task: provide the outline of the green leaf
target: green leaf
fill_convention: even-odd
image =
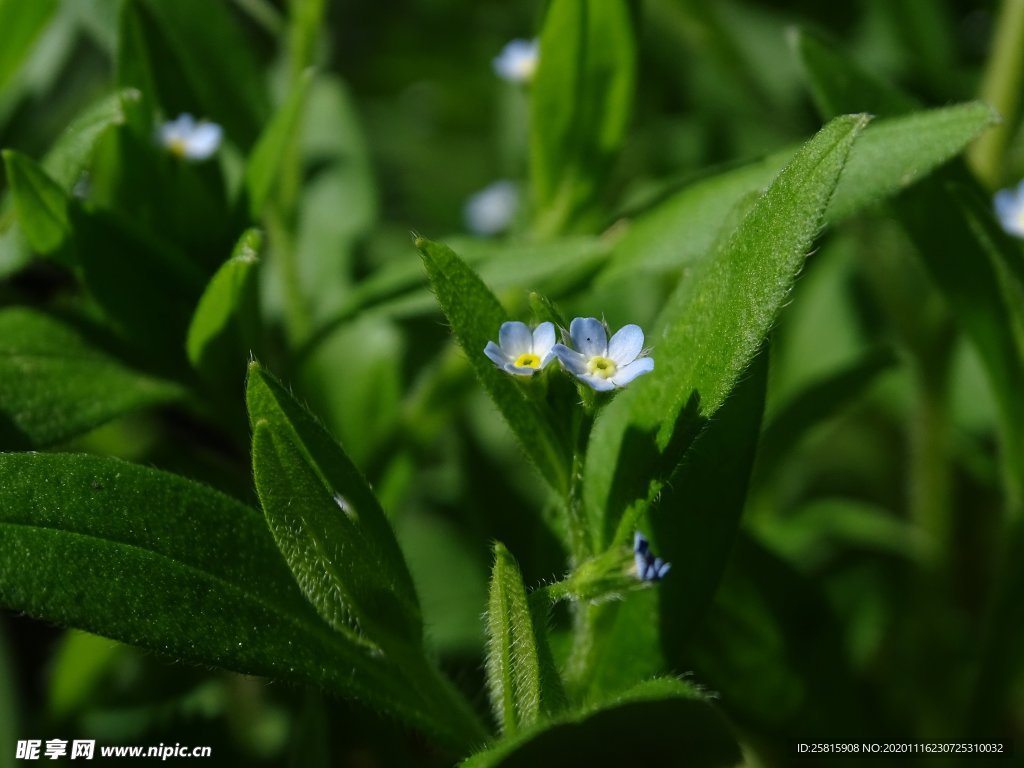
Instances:
[[[98,144],[111,128],[125,123],[127,114],[141,101],[141,95],[136,89],[123,89],[104,97],[82,111],[64,130],[42,160],[42,166],[66,193],[70,194],[74,186],[79,180],[82,172],[87,167]]]
[[[42,254],[51,255],[57,253],[66,241],[69,231],[67,212],[67,197],[59,185],[38,165],[30,158],[13,150],[3,150],[2,154],[8,181],[10,185],[19,222],[31,247]]]
[[[826,43],[803,29],[792,29],[789,40],[801,66],[819,114],[827,119],[852,111],[858,111],[887,116],[913,112],[921,107],[917,102],[889,83],[858,67],[837,51],[837,46],[832,43]]]
[[[631,223],[625,234],[615,246],[610,262],[598,279],[600,285],[612,285],[635,274],[639,270],[660,272],[678,269],[705,256],[722,236],[722,230],[738,203],[750,194],[763,191],[794,153],[787,150],[759,161],[701,179],[684,188]]]
[[[250,229],[243,233],[236,245],[232,255],[215,274],[203,293],[192,319],[187,335],[186,346],[189,359],[196,369],[220,381],[240,372],[249,350],[243,347],[244,325],[253,323],[256,313],[256,283],[258,256],[263,240],[260,230]]]
[[[878,376],[893,366],[895,358],[891,350],[882,349],[869,352],[852,363],[817,380],[792,395],[778,410],[764,428],[757,460],[757,474],[768,478],[778,465],[811,429],[833,414],[846,403],[861,395],[877,380]]]
[[[871,710],[851,672],[838,620],[815,581],[799,573],[742,532],[737,538],[729,567],[708,612],[693,636],[679,635],[677,639],[663,641],[667,661],[675,669],[693,669],[698,679],[718,693],[723,710],[737,722],[756,723],[760,736],[773,735],[779,748],[795,739],[869,738],[871,731],[863,724],[872,719]]]
[[[1000,427],[1009,462],[1005,476],[1012,494],[1019,500],[1024,496],[1024,440],[1019,425],[1024,423],[1024,408],[1018,395],[1024,383],[1021,340],[1014,337],[1014,328],[1024,332],[1024,318],[1020,310],[1024,272],[1018,248],[999,230],[987,206],[981,202],[977,185],[960,169],[953,169],[930,183],[921,185],[896,201],[897,211],[913,236],[924,263],[977,349],[986,367],[1003,416]],[[900,138],[890,138],[897,155],[918,154],[917,163],[927,167],[930,154],[949,156],[961,150],[972,137],[997,120],[990,107],[976,102],[886,122],[893,127],[900,125]],[[835,85],[841,80],[856,81],[874,99],[894,111],[902,105],[878,90],[878,85],[853,62],[833,54],[827,57],[827,67],[820,71],[815,65],[826,58],[812,38],[803,38],[798,52],[806,59],[805,71],[813,90],[822,94],[821,100],[845,109],[847,93]],[[872,161],[889,172],[891,155],[880,140],[856,165],[854,178],[869,175]],[[963,254],[982,252],[985,258],[963,258]],[[934,114],[935,122],[926,126],[921,121]],[[837,206],[843,206],[842,190],[837,190]]]
[[[31,52],[37,39],[46,27],[58,4],[58,0],[36,0],[27,3],[20,0],[0,0],[0,30],[3,30],[3,44],[0,48],[0,92],[4,91]]]
[[[102,211],[87,211],[73,204],[69,212],[75,238],[76,252],[87,289],[119,331],[149,353],[150,358],[168,367],[176,367],[178,361],[185,362],[185,335],[205,281],[203,273],[180,252],[116,215]]]
[[[401,714],[409,722],[428,724],[431,716],[379,657],[331,632],[304,601],[262,520],[254,510],[210,488],[170,474],[112,459],[81,455],[0,453],[0,601],[5,606],[57,624],[76,627],[190,662],[327,687]]]
[[[505,736],[535,725],[542,712],[550,712],[562,699],[560,685],[552,668],[545,669],[545,659],[549,659],[549,652],[541,648],[547,644],[543,624],[535,622],[517,563],[502,543],[496,543],[494,549],[495,559],[491,577],[487,616],[488,641],[486,665],[488,689],[495,716]]]
[[[710,418],[719,408],[735,382],[761,344],[785,300],[809,248],[854,141],[868,120],[862,116],[849,116],[831,122],[799,152],[710,259],[678,286],[648,337],[657,365],[654,373],[635,383],[607,406],[594,427],[585,469],[585,489],[589,513],[600,520],[595,526],[606,545],[624,511],[643,509],[678,463],[702,419]]]
[[[672,564],[671,572],[658,589],[660,626],[663,648],[680,648],[699,624],[712,600],[724,572],[735,540],[746,501],[748,485],[757,449],[767,384],[768,356],[764,351],[756,357],[732,393],[686,454],[682,464],[666,485],[649,516],[654,535],[652,545],[662,558]],[[619,539],[630,536],[629,530],[620,533]]]
[[[259,218],[270,196],[290,147],[294,145],[313,75],[311,69],[301,79],[261,134],[249,158],[245,172],[245,185],[247,193],[250,215],[254,221]]]
[[[739,764],[741,754],[728,723],[691,685],[673,678],[656,678],[642,683],[616,698],[543,723],[497,743],[460,764],[462,768],[490,768],[547,765],[554,754],[573,765],[632,765],[659,766],[684,765],[694,768],[722,768]]]
[[[624,140],[632,104],[636,64],[636,54],[629,8],[625,0],[603,0],[599,4],[582,0],[555,0],[550,5],[541,34],[538,67],[531,94],[530,147],[530,171],[537,230],[548,237],[569,228],[589,228],[610,166]]]
[[[171,402],[185,394],[178,385],[132,370],[91,340],[85,332],[48,316],[27,308],[0,309],[0,438],[7,448],[45,447],[63,442],[124,414],[146,407]]]
[[[253,431],[253,464],[257,491],[272,533],[307,598],[330,625],[351,639],[382,647],[385,651],[397,648],[418,648],[422,642],[422,623],[417,597],[405,562],[388,521],[371,489],[343,450],[313,417],[271,376],[254,363],[250,365],[246,399]]]
[[[49,689],[49,715],[60,723],[75,714],[96,696],[97,689],[111,665],[126,647],[110,640],[90,633],[72,630],[67,632],[53,658]]]
[[[464,749],[486,736],[478,717],[465,700],[422,654],[422,617],[410,574],[388,521],[371,489],[337,443],[290,394],[255,362],[251,364],[247,385],[247,403],[253,430],[253,462],[256,488],[271,532],[304,596],[339,635],[388,666],[394,679],[388,684],[402,687],[404,698],[417,697],[420,710],[416,720],[448,744]]]
[[[826,217],[828,223],[834,223],[867,206],[913,184],[960,153],[973,139],[998,122],[999,117],[988,105],[978,102],[969,103],[876,121],[866,130],[851,152]]]
[[[525,450],[553,489],[564,491],[568,486],[567,469],[568,448],[550,426],[553,422],[534,401],[526,398],[523,383],[496,367],[483,353],[487,342],[496,338],[501,324],[509,319],[507,313],[481,279],[447,246],[421,238],[416,241],[438,301],[469,361],[472,368]]]

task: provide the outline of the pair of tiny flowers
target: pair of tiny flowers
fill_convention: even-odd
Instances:
[[[644,335],[639,326],[632,324],[624,326],[609,338],[606,326],[595,318],[577,318],[570,323],[569,336],[575,349],[556,342],[555,327],[551,322],[540,323],[532,332],[525,323],[514,321],[503,323],[499,331],[499,343],[488,342],[483,352],[497,367],[513,375],[528,376],[546,367],[555,357],[574,376],[597,391],[608,391],[625,386],[635,378],[653,370],[654,362],[643,350]]]

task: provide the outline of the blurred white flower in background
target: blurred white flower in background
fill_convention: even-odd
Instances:
[[[1015,189],[1011,188],[1001,190],[996,193],[994,200],[996,213],[1005,231],[1018,237],[1024,238],[1024,179]]]
[[[514,182],[507,180],[499,180],[470,196],[465,205],[463,213],[466,226],[472,233],[483,236],[492,236],[507,230],[514,218],[519,206],[519,190]]]
[[[207,121],[196,121],[188,112],[178,116],[175,120],[162,124],[158,130],[158,139],[161,145],[173,155],[189,160],[198,161],[209,159],[219,148],[223,135],[222,127],[217,124]]]
[[[519,83],[530,83],[536,71],[539,55],[539,40],[514,39],[505,45],[500,54],[492,60],[494,70],[497,75],[508,82]]]

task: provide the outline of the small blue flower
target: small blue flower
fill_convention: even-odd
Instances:
[[[568,371],[595,390],[606,391],[623,387],[637,377],[654,370],[654,361],[643,351],[644,335],[639,326],[631,324],[623,327],[609,339],[606,326],[595,318],[577,318],[570,323],[570,336],[576,351],[562,344],[554,344],[553,351]]]
[[[472,233],[483,236],[492,236],[507,230],[514,218],[519,206],[519,190],[514,182],[507,180],[499,180],[472,195],[465,204],[463,214],[466,226]]]
[[[538,370],[543,369],[554,357],[552,350],[555,340],[555,330],[552,322],[542,322],[531,332],[526,323],[511,321],[502,324],[499,331],[499,345],[490,340],[485,347],[484,352],[497,367],[513,375],[530,376]]]
[[[496,75],[509,82],[518,83],[527,83],[531,81],[536,71],[539,55],[539,40],[514,39],[505,45],[500,54],[491,61]]]
[[[671,568],[670,564],[653,555],[649,548],[649,541],[639,532],[635,532],[634,539],[634,557],[637,576],[643,581],[661,581]]]
[[[995,196],[994,203],[997,215],[1005,231],[1012,235],[1024,238],[1024,180],[1022,180],[1016,189],[1009,188],[998,191]]]
[[[161,125],[158,130],[158,139],[161,145],[172,154],[184,159],[198,161],[208,159],[217,151],[224,135],[222,129],[218,124],[206,121],[196,122],[192,115],[184,113],[174,120]]]

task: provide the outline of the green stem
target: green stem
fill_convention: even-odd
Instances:
[[[593,423],[593,397],[587,402],[585,393],[584,407],[579,411],[579,417],[574,427],[575,436],[566,504],[567,522],[573,566],[579,565],[594,553],[583,496],[584,492],[583,476],[585,455]]]
[[[948,558],[952,526],[950,502],[951,492],[950,473],[948,463],[948,366],[950,361],[948,351],[938,360],[933,354],[927,371],[918,371],[913,418],[910,428],[910,517],[934,545],[935,558],[932,564],[936,572]]]
[[[292,235],[277,207],[273,207],[265,216],[265,221],[268,237],[271,243],[273,256],[277,262],[284,295],[286,334],[290,347],[294,349],[309,335],[311,320],[308,310],[308,305],[302,287],[297,255]]]
[[[1002,123],[986,132],[973,144],[968,153],[969,164],[982,183],[994,190],[1004,182],[1004,158],[1007,146],[1017,122],[1024,77],[1024,0],[1004,0],[994,25],[995,35],[979,97],[993,106],[1003,117]]]

